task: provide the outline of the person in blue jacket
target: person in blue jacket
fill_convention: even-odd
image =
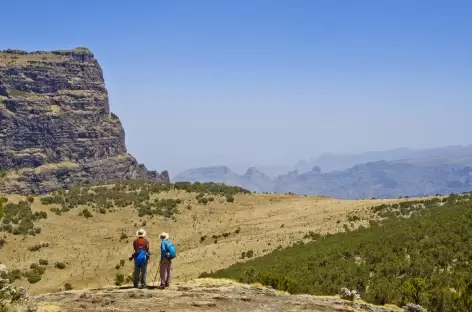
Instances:
[[[169,234],[164,232],[160,234],[161,244],[161,249],[160,272],[160,278],[161,280],[160,287],[163,288],[169,287],[172,277],[172,257],[170,251],[173,246],[169,239]]]

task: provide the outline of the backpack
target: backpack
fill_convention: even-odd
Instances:
[[[146,262],[147,258],[147,254],[145,249],[140,249],[139,248],[138,253],[135,258],[135,264],[138,266],[140,266]]]
[[[135,263],[137,266],[141,266],[143,264],[147,261],[147,252],[145,248],[147,242],[146,239],[143,239],[144,246],[140,244],[140,240],[138,238],[138,242],[137,253],[135,257]]]
[[[176,250],[175,246],[171,243],[173,242],[168,241],[168,245],[167,246],[168,250],[166,251],[171,255],[167,258],[169,259],[173,259],[176,258]]]

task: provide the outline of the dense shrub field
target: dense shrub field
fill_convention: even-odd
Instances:
[[[98,212],[105,214],[107,209],[130,206],[137,209],[140,217],[147,215],[161,215],[167,217],[172,217],[177,210],[177,205],[183,202],[179,199],[152,199],[151,195],[174,190],[199,193],[197,199],[200,204],[206,204],[214,200],[214,196],[224,196],[228,202],[234,200],[233,195],[240,193],[251,193],[243,188],[214,183],[197,183],[180,182],[173,184],[154,183],[149,181],[131,180],[108,185],[103,185],[99,186],[89,185],[72,187],[66,190],[62,189],[41,198],[41,203],[45,205],[58,204],[62,208],[53,210],[57,215],[68,211],[81,205],[87,205],[97,209]],[[93,216],[88,212],[82,211],[81,215],[88,217]],[[204,194],[213,195],[207,198]]]
[[[37,212],[33,213],[31,209],[31,203],[27,201],[21,201],[17,204],[9,203],[6,198],[0,197],[0,231],[11,233],[15,235],[35,235],[40,233],[41,229],[35,225],[38,220],[47,218],[47,212]]]
[[[276,250],[265,256],[236,264],[228,268],[212,273],[204,273],[200,276],[232,278],[247,283],[257,282],[293,293],[305,293],[321,295],[336,295],[342,287],[357,290],[365,301],[380,304],[392,303],[401,306],[411,303],[421,305],[431,311],[472,311],[472,195],[467,193],[460,195],[451,195],[443,199],[416,200],[390,205],[382,205],[371,208],[381,221],[371,223],[371,227],[320,237],[306,244],[300,243],[286,249]]]

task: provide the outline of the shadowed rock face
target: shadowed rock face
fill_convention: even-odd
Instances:
[[[150,172],[127,153],[125,142],[125,134],[119,118],[110,112],[107,92],[104,83],[102,70],[91,51],[85,48],[79,48],[69,51],[37,52],[28,53],[23,51],[7,50],[0,53],[0,168],[6,175],[0,182],[0,192],[41,193],[76,183],[96,183],[120,179],[150,179],[163,182],[169,182],[167,171],[160,174]]]

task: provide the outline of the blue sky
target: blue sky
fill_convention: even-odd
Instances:
[[[415,148],[471,143],[472,121],[472,1],[399,0],[395,1],[287,0],[117,1],[1,0],[0,49],[49,50],[87,46],[94,52],[103,68],[112,110],[119,115],[125,128],[127,145],[130,152],[152,169],[169,169],[172,176],[184,169],[199,166],[228,164],[240,170],[248,165],[269,164],[294,164],[297,160],[328,152],[358,152],[405,146]]]

